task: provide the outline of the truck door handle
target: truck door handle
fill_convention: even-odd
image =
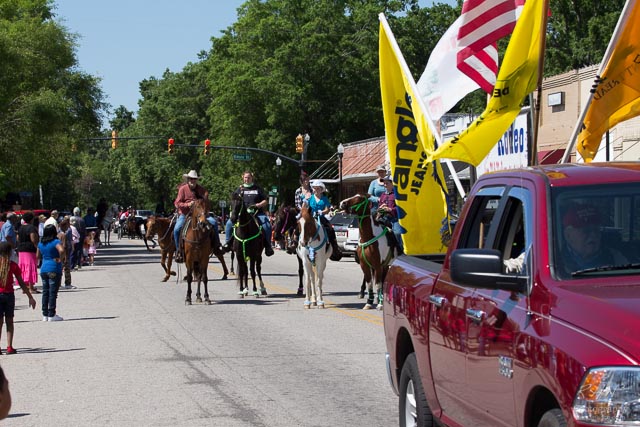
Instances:
[[[441,308],[443,304],[445,304],[447,301],[445,297],[437,295],[430,295],[429,298],[430,303],[434,305],[439,308]]]
[[[477,323],[479,323],[486,317],[486,313],[484,311],[480,310],[471,309],[467,309],[466,312],[466,316],[472,320]]]

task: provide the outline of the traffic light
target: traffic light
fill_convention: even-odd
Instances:
[[[211,140],[207,139],[204,142],[204,154],[205,156],[209,155],[210,151]]]
[[[115,150],[118,146],[118,134],[116,130],[112,130],[112,134],[111,147]]]
[[[171,154],[173,153],[174,149],[174,142],[175,142],[173,138],[169,138],[168,143],[168,153]]]
[[[303,135],[299,134],[298,135],[296,138],[296,153],[303,153],[304,149]]]

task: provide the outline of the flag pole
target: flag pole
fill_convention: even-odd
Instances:
[[[412,102],[418,102],[419,105],[427,119],[427,123],[433,134],[436,141],[436,147],[442,144],[441,134],[437,131],[435,125],[428,109],[427,109],[421,96],[411,72],[403,56],[392,31],[384,14],[380,12],[379,19],[387,35],[392,48],[395,52],[399,62],[399,64],[407,78],[416,99],[412,99]],[[466,195],[456,171],[452,164],[451,160],[447,159],[444,161],[447,165],[461,197],[464,198]]]
[[[549,0],[544,0],[544,5],[542,10],[544,14],[543,18],[543,22],[541,26],[541,35],[540,50],[538,68],[538,79],[537,94],[532,111],[534,111],[534,121],[532,129],[533,135],[533,141],[531,145],[532,155],[530,158],[531,160],[530,166],[534,166],[538,164],[538,142],[540,114],[540,108],[542,93],[542,87],[544,67],[544,60],[546,45],[546,33],[548,18]]]
[[[594,84],[585,103],[575,126],[564,154],[561,160],[562,163],[566,163],[571,152],[574,149],[578,135],[582,129],[584,119],[589,107],[593,100],[595,91],[599,83],[599,79],[611,56],[620,36],[621,31],[626,25],[628,18],[628,12],[631,5],[631,0],[626,0],[619,19],[615,28],[608,46],[598,70]]]

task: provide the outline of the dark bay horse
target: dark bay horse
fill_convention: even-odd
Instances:
[[[233,250],[236,256],[238,263],[238,270],[239,296],[242,298],[248,295],[248,279],[250,271],[253,284],[253,295],[257,297],[261,295],[267,295],[261,275],[261,270],[262,254],[264,243],[262,235],[262,228],[259,222],[249,210],[245,203],[241,195],[233,193],[230,207],[230,218],[233,223]],[[258,276],[260,284],[260,293],[258,293],[256,285],[256,272]]]
[[[275,215],[274,236],[275,241],[284,246],[288,253],[291,254],[295,253],[298,263],[299,289],[298,287],[297,295],[303,295],[304,291],[303,284],[303,278],[304,272],[302,259],[300,258],[295,250],[297,245],[296,231],[297,229],[297,219],[298,211],[296,207],[282,205],[277,211]]]
[[[173,231],[175,224],[175,218],[164,218],[153,216],[148,218],[146,229],[146,239],[152,239],[154,235],[158,234],[158,243],[160,247],[161,255],[161,265],[165,272],[165,276],[162,281],[165,282],[172,276],[176,276],[176,272],[171,270],[171,267],[175,250],[175,243],[173,237]]]
[[[191,298],[192,290],[191,286],[193,278],[197,281],[196,302],[202,302],[200,287],[202,282],[204,285],[204,303],[211,304],[208,292],[208,267],[209,257],[211,250],[211,225],[207,220],[207,215],[209,211],[208,201],[201,199],[197,199],[192,206],[186,220],[182,230],[182,237],[184,245],[184,261],[186,269],[187,291],[185,304],[191,305]]]
[[[377,310],[382,310],[382,285],[384,277],[391,262],[396,256],[396,248],[390,245],[385,234],[393,232],[383,225],[375,222],[371,216],[371,205],[368,195],[357,194],[340,202],[340,209],[356,215],[359,223],[360,239],[356,252],[368,290],[367,301],[363,309],[371,309],[375,302]],[[375,299],[373,289],[374,282],[376,288]]]

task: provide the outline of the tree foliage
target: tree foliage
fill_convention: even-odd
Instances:
[[[321,161],[334,155],[338,144],[384,135],[380,96],[378,68],[378,13],[385,13],[414,78],[418,79],[435,44],[460,13],[461,1],[454,5],[439,3],[422,9],[415,0],[247,0],[238,10],[237,21],[212,40],[211,48],[181,70],[142,80],[137,116],[122,106],[116,108],[109,129],[99,130],[101,120],[108,107],[104,104],[99,79],[76,70],[76,38],[55,20],[52,0],[0,0],[0,56],[5,61],[0,69],[0,150],[7,160],[0,174],[0,193],[46,186],[45,206],[68,207],[77,204],[92,204],[101,196],[115,203],[155,209],[158,204],[169,210],[183,173],[196,168],[215,200],[224,200],[239,183],[244,169],[256,171],[259,184],[266,188],[279,183],[291,192],[297,184],[298,166],[285,160],[279,172],[273,156],[252,152],[252,161],[234,161],[232,150],[214,149],[210,157],[202,155],[204,139],[211,138],[213,146],[258,148],[279,153],[284,157],[295,158],[295,135],[307,132],[311,138],[307,159]],[[551,1],[545,71],[549,75],[599,62],[622,7],[622,0]],[[461,101],[454,111],[479,113],[487,102],[484,94],[478,90]],[[120,138],[117,150],[110,149],[111,128],[118,130]],[[167,139],[171,136],[176,142],[174,155],[167,154]],[[304,168],[314,169],[320,163],[308,162]],[[100,135],[102,139],[86,142],[87,137]],[[502,54],[507,40],[498,44]]]

